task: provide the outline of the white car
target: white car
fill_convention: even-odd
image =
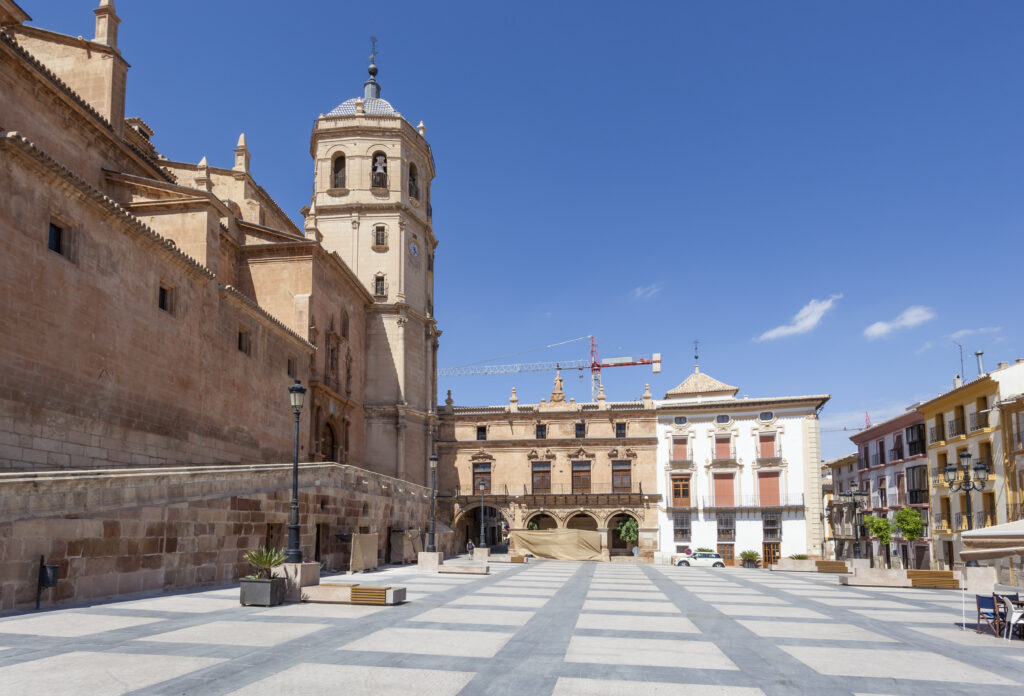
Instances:
[[[694,552],[691,556],[679,559],[676,563],[677,566],[686,566],[709,567],[721,568],[725,567],[723,559],[720,554],[711,552]]]

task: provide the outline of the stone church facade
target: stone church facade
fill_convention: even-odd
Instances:
[[[0,217],[0,269],[4,285],[0,363],[0,470],[67,469],[291,461],[293,432],[287,390],[296,378],[309,388],[301,422],[300,460],[348,463],[388,476],[423,484],[435,426],[437,329],[433,306],[434,238],[429,200],[434,161],[421,124],[416,129],[381,98],[374,65],[362,96],[350,99],[316,119],[310,148],[315,164],[314,194],[299,228],[253,178],[245,135],[235,144],[232,167],[176,161],[157,151],[154,131],[141,119],[124,115],[128,65],[117,46],[119,22],[112,0],[102,0],[95,10],[96,36],[90,41],[31,26],[28,15],[11,0],[0,0]]]

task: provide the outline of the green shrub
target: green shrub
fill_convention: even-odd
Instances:
[[[255,579],[267,579],[271,578],[271,569],[284,563],[286,556],[285,552],[277,549],[263,548],[249,550],[243,558],[257,570]]]
[[[808,560],[808,555],[806,554],[801,554],[797,553],[799,554],[791,554],[788,558],[796,560]]]
[[[916,508],[905,507],[894,514],[894,522],[896,529],[898,529],[906,540],[911,542],[920,538],[923,532],[924,522],[920,513]]]
[[[705,547],[701,547],[696,549],[697,552],[703,552],[714,553],[717,552],[713,549]]]
[[[740,553],[740,558],[745,561],[758,560],[760,556],[757,551],[753,550],[745,550]]]

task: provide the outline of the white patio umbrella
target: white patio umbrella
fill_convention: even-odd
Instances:
[[[961,558],[967,561],[987,560],[1024,555],[1024,520],[1011,522],[975,530],[963,532],[961,536],[962,540]],[[965,589],[962,593],[962,603],[964,615],[964,628],[966,628],[965,619],[966,611],[965,607],[966,599]]]

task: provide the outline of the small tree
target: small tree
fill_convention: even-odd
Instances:
[[[896,528],[908,542],[912,542],[918,539],[922,536],[924,527],[924,521],[920,513],[916,508],[906,507],[896,512],[894,516],[894,523]]]
[[[539,524],[537,521],[531,520],[531,521],[527,523],[527,529],[530,530],[539,530]]]
[[[890,567],[890,546],[891,540],[894,530],[893,525],[887,517],[879,517],[872,515],[868,515],[864,517],[864,522],[870,535],[876,537],[885,548],[886,562],[886,568]]]
[[[268,548],[261,548],[248,551],[244,556],[245,560],[257,570],[255,579],[270,579],[272,568],[283,564],[286,558],[285,552],[281,550]]]
[[[631,516],[626,519],[621,521],[618,525],[616,529],[619,539],[629,544],[635,544],[639,538],[638,533],[638,523],[636,519]]]

